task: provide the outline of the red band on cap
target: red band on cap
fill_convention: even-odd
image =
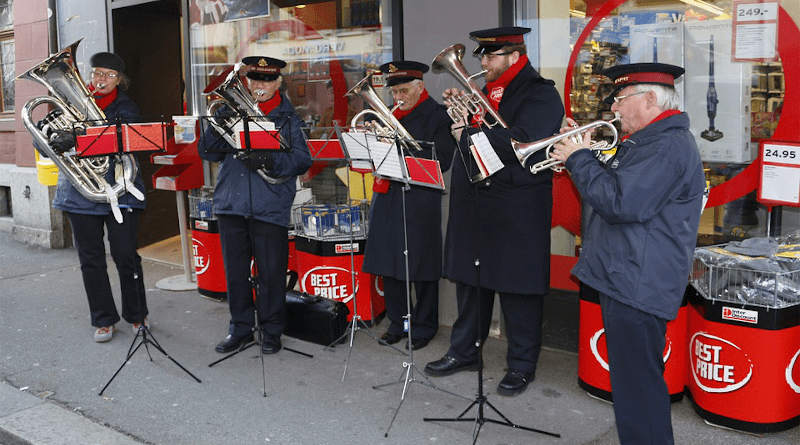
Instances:
[[[674,79],[673,75],[659,72],[637,72],[624,75],[619,77],[614,80],[614,85],[620,85],[638,83],[654,83],[670,85],[674,86]]]
[[[280,72],[280,68],[273,66],[250,66],[248,70],[250,72],[260,73],[267,74],[279,74]]]
[[[524,35],[510,35],[508,36],[482,37],[476,37],[476,39],[480,44],[503,43],[520,44],[524,43]]]
[[[387,78],[400,77],[412,77],[420,79],[424,78],[423,77],[423,72],[416,70],[398,70],[394,71],[391,71],[385,75]]]

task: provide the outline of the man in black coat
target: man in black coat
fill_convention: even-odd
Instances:
[[[380,339],[382,343],[393,344],[399,342],[405,334],[403,318],[408,312],[406,285],[407,276],[415,291],[416,301],[411,307],[411,345],[405,345],[416,350],[426,346],[438,330],[438,286],[442,273],[442,190],[418,185],[407,186],[397,181],[379,180],[373,190],[369,233],[362,270],[383,277],[387,317],[391,323]],[[444,108],[428,95],[422,76],[429,68],[426,64],[410,61],[395,61],[380,66],[397,107],[392,114],[418,143],[421,151],[405,148],[406,155],[427,159],[438,159],[442,172],[450,168],[455,142],[450,133],[451,121]],[[406,241],[408,253],[408,275],[406,271]]]
[[[479,364],[477,340],[485,341],[489,332],[494,296],[498,292],[506,324],[508,371],[496,390],[501,395],[512,396],[522,393],[534,378],[541,345],[541,331],[543,299],[549,288],[550,235],[552,198],[552,173],[548,170],[534,175],[519,163],[511,145],[512,139],[524,142],[535,141],[558,133],[564,114],[564,108],[553,81],[542,78],[527,60],[524,36],[530,28],[507,27],[476,31],[470,34],[479,44],[473,52],[480,58],[487,84],[484,90],[488,104],[494,108],[507,125],[487,126],[494,120],[490,117],[469,116],[452,127],[464,162],[455,162],[451,183],[450,211],[445,244],[444,276],[455,281],[458,304],[458,317],[453,326],[450,349],[444,357],[427,364],[425,373],[432,376],[443,376],[466,370],[476,370]],[[469,179],[476,176],[478,169],[468,147],[477,140],[481,130],[504,166],[490,177],[474,183]],[[544,152],[530,157],[530,164],[544,159]],[[444,92],[447,102],[459,90],[451,89]]]

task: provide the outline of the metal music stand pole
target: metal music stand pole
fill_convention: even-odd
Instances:
[[[260,347],[263,343],[263,332],[260,325],[259,308],[258,266],[255,256],[254,223],[253,211],[252,182],[252,175],[248,174],[248,195],[250,202],[250,215],[245,217],[248,223],[249,236],[251,245],[250,250],[253,257],[250,268],[251,272],[249,279],[254,298],[254,325],[251,332],[256,333],[256,339],[242,346],[238,349],[207,366],[211,367],[253,346],[257,345]],[[244,124],[244,152],[248,154],[247,163],[253,162],[249,154],[253,152],[250,135],[249,124],[252,118],[246,114],[242,114],[241,118]],[[266,374],[265,369],[264,354],[259,351],[262,368],[263,392],[263,397],[266,397]],[[282,346],[281,348],[313,359],[312,355],[296,350]],[[248,165],[248,173],[251,172]]]
[[[479,193],[479,182],[473,182],[473,190],[475,201],[475,247],[476,257],[474,262],[477,279],[477,285],[476,290],[478,303],[477,318],[477,336],[476,345],[478,349],[478,394],[471,404],[455,418],[424,418],[423,421],[454,422],[473,422],[473,445],[476,443],[482,426],[488,422],[523,430],[540,433],[554,437],[562,437],[558,434],[518,425],[513,423],[489,402],[483,388],[483,370],[484,366],[483,355],[483,348],[484,344],[482,334],[483,313],[482,309],[481,280],[480,268],[481,264],[479,248],[480,232],[478,225],[478,217],[480,208],[478,204]],[[489,408],[503,420],[501,421],[485,417],[485,407]],[[459,149],[469,178],[471,178],[470,171],[470,163],[464,159],[463,152]],[[477,410],[476,416],[472,418],[464,417],[475,406]]]
[[[334,347],[338,343],[347,336],[349,336],[349,349],[341,381],[344,382],[353,348],[354,342],[355,334],[363,330],[367,332],[367,335],[376,340],[377,338],[361,319],[358,313],[358,304],[355,280],[355,271],[354,248],[355,244],[352,227],[350,233],[350,258],[351,288],[353,291],[353,314],[349,323],[343,334],[328,345],[326,349]],[[341,127],[334,120],[334,128],[347,161],[347,167],[349,170],[352,159],[345,145],[342,141],[342,136]],[[347,178],[348,200],[352,199],[350,183],[350,175],[348,170]],[[364,187],[362,180],[362,188]],[[366,200],[366,194],[364,196]]]
[[[108,381],[98,394],[100,397],[111,383],[142,345],[144,345],[151,362],[154,361],[147,345],[151,345],[200,384],[201,380],[195,376],[166,352],[152,334],[143,319],[126,355],[125,359],[122,364]],[[124,150],[122,126],[128,124],[123,122],[117,117],[115,126],[116,132],[117,154],[125,154]],[[142,302],[144,298],[141,294],[141,289],[137,284],[136,289],[140,311],[142,314]],[[161,147],[154,143],[154,151],[164,151],[165,141],[161,140]],[[135,238],[132,229],[130,233],[131,243],[135,248]],[[139,271],[136,270],[133,277],[135,281],[139,279]],[[128,213],[132,213],[132,209],[127,209]]]
[[[405,274],[407,313],[404,317],[407,328],[407,336],[408,362],[403,362],[402,366],[405,370],[397,381],[373,386],[373,390],[397,384],[403,383],[403,388],[400,400],[389,425],[383,437],[388,437],[388,434],[401,408],[411,383],[418,383],[449,394],[468,400],[469,399],[458,394],[440,388],[432,383],[417,367],[414,362],[412,342],[412,335],[413,321],[411,315],[411,285],[409,269],[406,200],[406,193],[410,188],[408,177],[404,177],[404,182],[402,191],[403,219],[404,249],[403,253],[405,265]],[[424,380],[420,380],[414,377],[414,370],[418,373],[423,376]],[[398,142],[397,147],[401,154],[403,149]],[[421,144],[425,142],[416,141]]]

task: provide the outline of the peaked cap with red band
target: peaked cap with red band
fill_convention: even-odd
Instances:
[[[530,32],[531,28],[519,27],[501,27],[470,32],[470,37],[479,44],[473,51],[474,54],[482,54],[494,52],[506,46],[524,44],[524,35]]]
[[[247,66],[247,70],[246,77],[254,80],[265,81],[272,81],[277,79],[280,75],[280,69],[285,67],[287,65],[285,61],[278,59],[268,57],[252,56],[242,58],[242,63]]]
[[[394,61],[381,65],[379,68],[384,75],[386,86],[391,86],[409,82],[417,79],[422,80],[423,74],[429,70],[429,66],[420,62],[410,61]]]
[[[684,68],[674,65],[659,63],[638,63],[632,64],[620,65],[612,67],[604,71],[602,74],[614,81],[614,88],[609,96],[603,100],[607,103],[612,103],[615,96],[623,89],[630,85],[643,84],[652,84],[661,85],[674,88],[676,79],[681,76],[685,72]]]

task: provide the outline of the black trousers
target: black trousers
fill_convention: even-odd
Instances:
[[[413,338],[420,338],[429,339],[433,338],[438,330],[438,281],[412,281],[416,302],[412,297],[411,306],[411,333]],[[398,336],[404,336],[404,317],[408,312],[406,281],[384,276],[383,279],[387,318],[391,321],[387,331]]]
[[[92,325],[96,327],[112,326],[121,320],[115,304],[108,275],[104,237],[104,227],[107,231],[111,256],[118,272],[121,291],[122,318],[131,323],[141,322],[148,315],[142,269],[141,258],[137,252],[137,231],[141,209],[121,209],[123,217],[121,224],[116,221],[113,214],[101,215],[90,215],[65,212],[72,229],[74,243],[77,250],[85,289],[89,305]]]
[[[536,369],[542,342],[542,324],[543,296],[499,292],[500,302],[506,324],[506,334],[508,342],[506,360],[508,368],[534,373]],[[462,361],[477,361],[478,348],[475,344],[479,334],[482,342],[486,341],[489,333],[493,306],[496,291],[482,288],[479,297],[478,288],[457,282],[456,292],[457,296],[458,316],[453,326],[448,355]],[[479,331],[478,324],[478,313],[480,309],[482,322]]]
[[[668,388],[663,376],[665,368],[663,356],[666,340],[666,320],[631,307],[599,293],[608,353],[613,402],[617,428],[621,444],[673,444],[673,432],[671,422],[671,406]]]
[[[257,275],[256,280],[259,324],[264,334],[279,336],[283,333],[286,315],[286,275],[288,263],[288,228],[245,217],[229,215],[217,215],[226,274],[228,300],[231,317],[229,328],[229,334],[240,337],[252,331],[255,325],[255,305],[252,285],[250,281],[251,273],[251,259],[255,260]]]

